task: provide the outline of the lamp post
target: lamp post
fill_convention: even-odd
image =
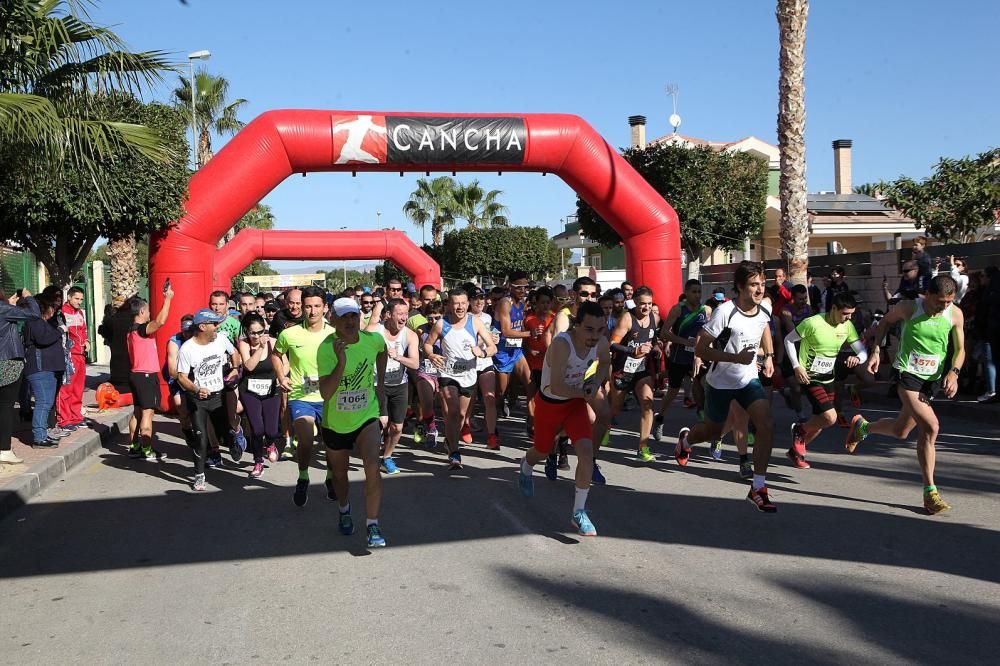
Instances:
[[[192,125],[192,145],[193,161],[194,171],[199,168],[197,153],[198,146],[196,112],[196,101],[197,93],[194,66],[194,60],[206,60],[210,58],[211,54],[209,50],[201,50],[188,54],[190,69],[190,74]]]
[[[343,275],[344,285],[343,290],[347,290],[347,261],[345,258],[343,265]],[[337,229],[340,230],[346,230],[348,226],[342,226]]]
[[[381,218],[382,213],[381,209],[376,211],[377,219],[377,228],[381,228],[380,220]]]

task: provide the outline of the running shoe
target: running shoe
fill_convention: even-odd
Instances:
[[[711,456],[713,460],[720,461],[722,460],[722,439],[713,442],[710,446],[710,450]]]
[[[867,436],[867,429],[868,423],[861,414],[853,416],[845,441],[845,447],[849,454],[853,454],[856,448]]]
[[[339,513],[339,518],[338,527],[341,534],[345,536],[353,535],[354,531],[354,525],[352,516],[350,510]]]
[[[656,415],[654,418],[654,424],[652,430],[652,435],[653,439],[657,442],[662,442],[663,430],[663,415]]]
[[[571,520],[573,527],[577,529],[580,536],[596,536],[597,532],[595,527],[589,518],[587,512],[584,510],[578,510],[573,513]]]
[[[452,470],[459,470],[463,469],[462,459],[460,453],[456,451],[456,452],[449,454],[448,458],[451,471]]]
[[[280,453],[280,460],[285,461],[296,460],[297,444],[295,440],[291,440],[284,448]]]
[[[434,422],[432,422],[429,427],[425,427],[425,436],[424,447],[429,450],[434,450],[437,446],[438,431]]]
[[[63,431],[71,433],[76,431],[80,428],[80,424],[66,424],[68,425],[58,426]]]
[[[792,423],[790,427],[792,440],[792,445],[790,450],[794,452],[798,455],[804,457],[806,452],[805,433],[800,423]]]
[[[152,447],[148,447],[143,449],[141,454],[143,459],[147,461],[151,461],[155,462],[159,459],[159,455]]]
[[[994,399],[996,395],[996,393],[988,391],[978,397],[977,398],[977,402],[983,403],[988,402]]]
[[[850,428],[850,423],[843,414],[838,414],[837,425],[842,428]]]
[[[798,453],[794,449],[789,449],[786,453],[786,455],[795,467],[799,469],[810,469],[811,465],[806,460],[804,456]]]
[[[488,435],[486,447],[490,450],[498,451],[501,447],[498,441],[496,433]]]
[[[199,492],[205,491],[206,487],[206,483],[205,474],[196,474],[192,486],[193,490]]]
[[[471,428],[469,424],[466,423],[463,427],[461,433],[461,441],[465,443],[465,444],[469,444],[473,441]]]
[[[570,470],[570,465],[568,461],[568,455],[565,453],[560,453],[558,456],[558,469],[566,471]]]
[[[771,502],[768,495],[768,491],[766,486],[756,491],[751,488],[747,496],[747,500],[756,507],[758,511],[769,513],[777,513],[777,506]]]
[[[677,444],[675,446],[675,458],[680,466],[686,466],[688,462],[692,449],[688,443],[688,435],[690,431],[690,428],[684,427],[679,431]]]
[[[128,450],[128,455],[130,458],[137,459],[143,457],[142,447],[137,443],[133,443]]]
[[[521,463],[518,464],[519,484],[520,491],[524,497],[532,497],[534,489],[533,477],[524,473],[522,467]]]
[[[386,546],[386,542],[377,523],[367,526],[367,532],[368,536],[367,541],[368,548],[380,548]]]
[[[425,428],[423,422],[419,422],[415,424],[413,434],[413,439],[414,443],[418,445],[421,444],[425,436]]]
[[[924,493],[923,502],[924,507],[931,516],[948,510],[952,507],[948,503],[943,500],[937,490]]]
[[[302,507],[306,505],[308,499],[309,479],[298,479],[293,496],[293,501],[296,506]]]
[[[739,463],[739,467],[738,474],[741,479],[745,481],[752,481],[752,480],[754,474],[752,460],[747,460]]]
[[[695,404],[693,400],[689,397],[685,397],[683,400],[683,404],[685,408],[690,408],[694,407]]]
[[[607,482],[599,466],[595,460],[592,475],[592,484],[606,485]]]
[[[337,497],[332,479],[333,478],[327,477],[324,482],[326,488],[328,500],[332,501],[336,501]]]
[[[57,427],[47,429],[47,437],[51,439],[61,439],[67,437],[70,433],[62,429]]]
[[[265,452],[267,458],[269,462],[274,463],[278,462],[279,454],[276,445],[272,443],[267,446]]]
[[[207,455],[205,463],[207,467],[221,467],[223,463],[222,454],[218,451],[212,451]]]
[[[388,475],[395,475],[401,473],[394,461],[391,457],[387,457],[382,459],[381,464],[381,469]]]
[[[547,456],[544,470],[546,478],[552,481],[556,481],[558,477],[558,468],[557,455],[553,453]]]
[[[247,448],[247,442],[242,426],[236,430],[229,433],[233,436],[233,441],[229,450],[231,458],[234,462],[238,462]]]
[[[638,450],[637,455],[641,462],[648,463],[653,462],[657,459],[655,457],[651,452],[649,446],[643,446]]]
[[[502,400],[501,407],[501,413],[503,418],[509,418],[511,413],[511,408],[506,400]]]
[[[861,401],[861,397],[856,385],[851,383],[848,388],[850,401],[852,405],[856,408],[860,408],[862,404]]]
[[[263,462],[255,462],[252,469],[249,474],[249,478],[257,479],[261,477],[263,472],[264,468]]]

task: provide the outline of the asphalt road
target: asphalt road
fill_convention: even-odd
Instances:
[[[655,447],[660,460],[646,466],[633,460],[637,411],[627,413],[602,459],[609,486],[592,489],[588,508],[601,536],[580,539],[568,524],[574,486],[567,477],[549,483],[537,470],[535,498],[521,498],[515,478],[519,449],[508,445],[498,454],[477,445],[465,448],[465,471],[447,472],[443,454],[411,448],[406,437],[397,457],[402,474],[386,479],[382,523],[389,547],[372,553],[365,548],[361,472],[351,472],[356,535],[344,538],[336,530],[336,507],[325,499],[322,466],[315,465],[310,503],[302,509],[293,506],[294,463],[273,464],[260,480],[247,479],[249,460],[209,474],[210,491],[196,496],[188,487],[192,470],[174,423],[159,421],[168,462],[130,461],[121,446],[104,451],[0,525],[0,663],[375,663],[522,663],[548,661],[603,663],[996,663],[1000,647],[1000,502],[1000,422],[967,423],[945,417],[939,450],[939,488],[954,510],[938,517],[924,516],[914,445],[869,439],[854,457],[842,452],[843,430],[828,431],[810,449],[811,470],[794,470],[784,458],[790,413],[776,406],[779,433],[769,482],[779,513],[763,515],[745,501],[746,486],[736,478],[736,452],[727,444],[724,462],[710,461],[703,446],[683,471],[669,457],[673,442]],[[675,405],[667,421],[669,433],[692,419],[694,412]],[[519,420],[502,422],[505,443],[523,446]]]

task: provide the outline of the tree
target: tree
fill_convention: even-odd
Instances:
[[[857,194],[862,194],[868,196],[875,197],[881,193],[879,188],[881,184],[877,183],[865,183],[857,185],[852,188],[852,191]]]
[[[431,227],[432,243],[435,247],[442,245],[444,232],[454,224],[457,210],[454,194],[456,187],[455,181],[450,177],[445,176],[427,180],[422,178],[417,180],[417,187],[403,206],[403,214],[417,226],[423,228],[430,222]]]
[[[453,194],[456,208],[454,216],[466,220],[469,227],[475,227],[486,228],[498,226],[504,227],[509,226],[509,219],[505,216],[509,209],[498,201],[503,192],[499,190],[492,190],[488,192],[483,189],[477,179],[467,185],[457,184]]]
[[[347,269],[346,274],[347,281],[346,286],[344,281],[345,271],[342,269],[334,269],[325,273],[326,277],[326,289],[332,293],[342,293],[347,287],[366,286],[371,286],[375,273],[374,271],[360,271],[356,269]]]
[[[409,275],[391,260],[386,260],[375,268],[373,276],[373,283],[386,286],[389,280],[394,279],[399,279],[404,286],[410,281]]]
[[[244,127],[245,123],[237,118],[237,114],[247,103],[246,99],[240,98],[228,103],[229,88],[230,84],[227,79],[221,76],[214,76],[201,69],[196,75],[195,82],[197,93],[195,108],[197,119],[196,133],[198,137],[197,158],[196,168],[200,168],[212,158],[213,154],[211,139],[211,133],[234,135]],[[189,78],[179,75],[179,85],[173,92],[176,107],[182,114],[189,128],[192,126],[191,109],[192,92]]]
[[[1000,149],[994,148],[974,157],[941,158],[931,176],[919,182],[905,176],[893,181],[876,185],[883,195],[883,201],[913,220],[917,229],[923,229],[927,234],[944,242],[973,242],[980,239],[986,232],[992,233],[993,225],[997,223],[1000,209]]]
[[[681,238],[694,273],[703,252],[712,249],[733,249],[741,247],[745,238],[759,236],[765,222],[767,189],[767,164],[760,158],[744,152],[719,153],[705,147],[687,147],[669,144],[654,144],[644,148],[631,148],[624,151],[623,158],[675,209],[680,222]],[[621,236],[582,199],[578,199],[577,214],[582,231],[589,238],[608,247],[617,247],[621,242]]]
[[[807,279],[809,227],[807,204],[805,137],[805,49],[808,0],[778,0],[776,12],[779,29],[779,89],[778,132],[780,158],[779,195],[781,208],[780,231],[781,253],[788,265],[789,279],[796,284],[805,284]]]
[[[103,181],[115,182],[120,190],[129,194],[109,209],[97,194],[98,185],[88,171],[65,161],[53,169],[39,168],[37,159],[25,159],[0,173],[0,217],[3,240],[12,241],[31,251],[48,270],[54,284],[65,286],[73,281],[96,241],[103,236],[112,243],[162,228],[180,217],[187,190],[188,171],[184,163],[184,122],[171,107],[156,103],[144,104],[127,93],[92,95],[88,107],[95,118],[154,127],[174,157],[168,162],[152,161],[133,151],[121,148],[93,163]],[[138,274],[134,256],[130,263],[122,265],[122,274],[116,275],[116,259],[112,259],[112,283],[126,284]],[[135,287],[120,287],[123,292]]]
[[[65,3],[58,0],[9,0],[0,5],[0,173],[30,158],[37,168],[59,167],[63,161],[88,172],[98,185],[96,191],[110,206],[118,198],[96,168],[96,161],[107,159],[123,151],[135,151],[148,158],[162,162],[171,161],[170,148],[150,128],[122,119],[95,116],[89,108],[90,92],[126,91],[135,94],[142,86],[159,83],[163,72],[173,69],[164,51],[133,53],[113,31],[90,23],[79,3]]]
[[[513,271],[522,270],[537,278],[544,278],[558,269],[558,256],[551,251],[554,245],[545,229],[536,227],[497,227],[486,229],[468,227],[457,231],[451,231],[445,235],[442,251],[442,271],[451,278],[465,280],[480,276],[487,276],[497,280],[503,280]]]

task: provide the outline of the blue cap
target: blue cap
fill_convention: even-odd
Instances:
[[[371,288],[367,286],[366,285],[363,289],[363,293],[366,294],[371,294],[372,292]]]
[[[413,282],[409,282],[406,287],[408,292],[411,293],[415,293],[417,290],[416,286]]]
[[[193,322],[195,326],[205,323],[213,323],[218,324],[225,320],[226,316],[217,314],[213,310],[206,308],[200,310],[194,315]]]

